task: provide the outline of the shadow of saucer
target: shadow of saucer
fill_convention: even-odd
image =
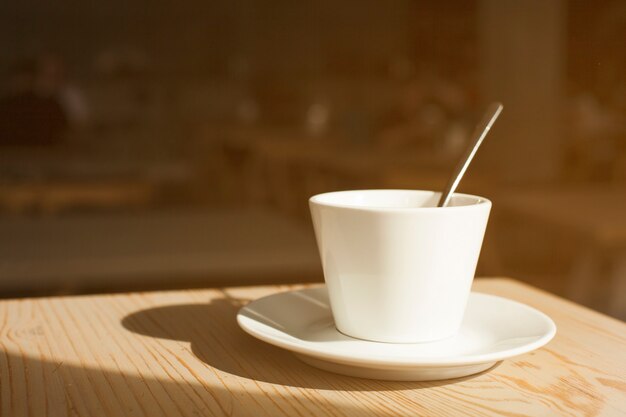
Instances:
[[[129,331],[151,337],[181,341],[190,343],[191,350],[198,359],[205,364],[223,372],[252,380],[287,386],[331,390],[356,391],[390,391],[420,389],[462,382],[476,377],[497,367],[499,363],[490,369],[481,373],[457,379],[426,382],[400,382],[371,380],[345,376],[331,373],[314,368],[302,362],[289,352],[257,340],[240,329],[236,321],[236,313],[246,300],[233,299],[226,296],[203,304],[187,304],[150,308],[130,314],[122,320],[122,325]]]

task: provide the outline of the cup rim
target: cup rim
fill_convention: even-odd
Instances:
[[[357,189],[353,190],[347,190],[327,192],[314,195],[309,198],[309,203],[312,205],[349,209],[361,211],[381,211],[404,212],[413,212],[450,211],[467,210],[478,209],[486,206],[490,207],[492,204],[490,200],[484,197],[462,193],[453,193],[453,196],[466,197],[474,200],[475,202],[471,204],[466,204],[459,206],[433,207],[397,207],[349,204],[321,201],[326,197],[341,194],[379,192],[399,192],[422,193],[429,193],[435,195],[440,195],[441,191],[425,190],[401,189]]]

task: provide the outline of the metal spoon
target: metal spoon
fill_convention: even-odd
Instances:
[[[503,105],[498,102],[491,103],[481,121],[477,126],[472,135],[472,139],[462,158],[459,161],[442,194],[438,203],[437,207],[444,207],[448,204],[451,197],[458,185],[479,147],[503,109]]]

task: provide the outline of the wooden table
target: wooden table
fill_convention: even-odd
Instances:
[[[250,300],[294,287],[290,286],[256,287],[11,300],[0,301],[0,415],[9,417],[82,416],[337,416],[390,416],[409,415],[432,416],[614,416],[626,414],[626,327],[624,323],[512,280],[504,279],[485,279],[475,282],[475,290],[516,299],[542,310],[553,318],[559,328],[555,339],[542,349],[504,362],[479,375],[453,380],[417,383],[376,381],[339,376],[309,367],[287,352],[254,339],[238,328],[235,319],[236,311]]]

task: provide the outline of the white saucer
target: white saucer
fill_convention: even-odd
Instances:
[[[329,305],[328,296],[325,287],[279,293],[259,299],[242,308],[237,315],[238,323],[246,332],[259,339],[293,352],[303,361],[318,368],[341,374],[373,379],[414,381],[437,380],[466,376],[489,369],[499,361],[537,349],[550,341],[556,333],[556,326],[548,316],[526,305],[496,296],[478,293],[471,293],[460,332],[454,337],[436,342],[413,344],[397,344],[373,342],[349,337],[336,330]]]

